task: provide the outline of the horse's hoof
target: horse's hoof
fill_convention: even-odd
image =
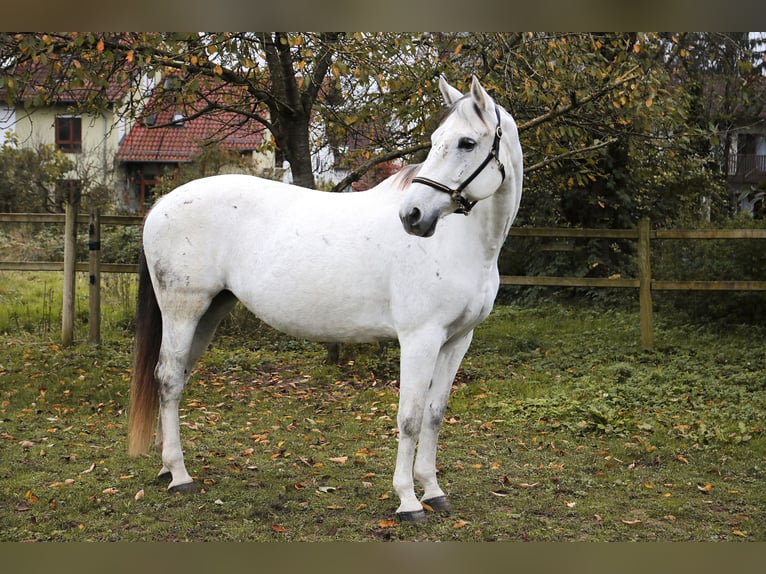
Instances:
[[[427,500],[423,500],[421,503],[431,508],[435,512],[449,512],[452,508],[450,503],[446,495],[442,495]]]
[[[177,493],[186,494],[195,494],[199,492],[199,489],[195,482],[190,482],[169,487],[168,492],[173,494]]]
[[[397,519],[401,522],[416,523],[426,523],[427,519],[426,514],[424,510],[416,510],[418,511],[413,511],[397,512],[396,515]]]

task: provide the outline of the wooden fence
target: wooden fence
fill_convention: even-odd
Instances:
[[[633,240],[638,242],[638,278],[597,278],[546,276],[501,276],[501,283],[506,285],[605,288],[630,288],[639,290],[641,343],[644,348],[650,349],[654,347],[652,292],[664,290],[713,290],[717,291],[766,290],[766,281],[672,281],[653,278],[651,268],[651,241],[657,239],[699,240],[722,239],[766,239],[766,229],[712,230],[651,230],[650,219],[644,218],[636,228],[624,230],[557,228],[512,228],[508,237],[535,237],[557,239],[593,238]],[[62,318],[62,345],[71,344],[73,339],[75,272],[89,272],[89,343],[100,344],[100,273],[137,273],[138,264],[101,263],[101,226],[106,225],[141,225],[144,219],[139,216],[100,216],[96,211],[88,216],[77,214],[76,206],[69,205],[66,214],[0,214],[0,223],[49,223],[64,224],[65,253],[63,262],[24,262],[0,261],[0,270],[49,271],[64,271],[64,280]],[[77,224],[88,224],[89,261],[75,262],[77,234]]]

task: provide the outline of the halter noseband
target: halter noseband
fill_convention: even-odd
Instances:
[[[500,112],[496,104],[495,108],[497,122],[492,146],[487,156],[471,175],[456,188],[452,189],[445,185],[436,181],[423,177],[416,177],[412,179],[412,183],[420,183],[431,187],[441,192],[448,193],[458,206],[455,212],[468,215],[478,201],[470,201],[461,194],[464,189],[480,174],[493,158],[496,161],[502,177],[501,184],[505,178],[505,168],[499,157],[499,148],[502,135]]]

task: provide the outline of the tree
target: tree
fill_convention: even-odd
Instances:
[[[336,189],[351,183],[379,162],[404,157],[417,162],[428,148],[428,134],[438,123],[440,104],[436,82],[441,73],[463,88],[475,73],[498,101],[514,114],[519,124],[527,169],[521,222],[579,224],[595,219],[627,226],[643,213],[667,204],[678,177],[699,174],[704,167],[696,154],[686,153],[693,130],[687,127],[689,94],[679,82],[672,82],[670,61],[689,57],[679,49],[671,50],[667,35],[628,33],[490,33],[271,33],[0,34],[1,87],[9,99],[31,84],[42,86],[28,105],[36,105],[73,86],[90,94],[82,106],[102,106],[111,81],[136,84],[135,77],[163,77],[173,70],[183,81],[156,86],[165,99],[182,105],[216,92],[211,86],[237,87],[224,98],[210,97],[196,115],[224,108],[261,123],[273,134],[273,143],[289,162],[295,183],[314,188],[312,151],[324,146],[358,166]],[[675,167],[663,174],[663,192],[644,182],[652,165],[669,165],[668,156],[675,154]],[[565,205],[588,207],[580,217]],[[354,137],[365,143],[355,149],[348,144]],[[46,65],[52,73],[42,79],[39,73]],[[137,105],[126,110],[135,114]]]
[[[14,136],[10,136],[0,148],[0,211],[9,212],[61,212],[60,202],[56,201],[56,186],[75,165],[62,153],[51,146],[39,145],[34,148],[19,148]]]

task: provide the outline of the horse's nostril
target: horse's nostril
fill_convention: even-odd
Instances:
[[[408,216],[408,223],[411,225],[415,225],[421,221],[422,217],[422,213],[417,207],[413,207]]]

